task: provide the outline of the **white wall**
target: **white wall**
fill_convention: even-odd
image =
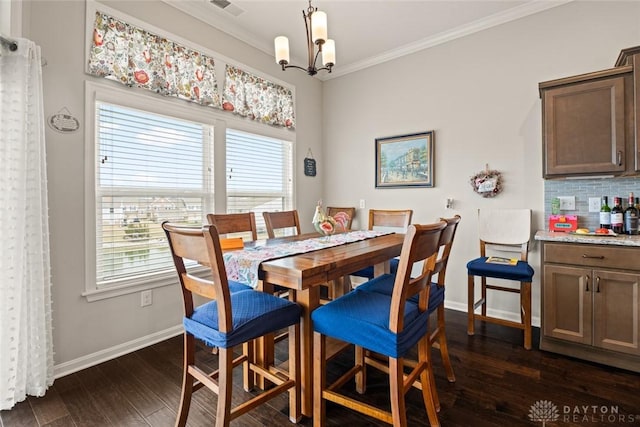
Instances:
[[[154,289],[153,306],[141,308],[139,293],[89,303],[80,295],[84,290],[84,146],[93,142],[84,140],[84,122],[81,129],[74,133],[62,134],[46,129],[52,261],[54,342],[56,374],[69,372],[161,337],[166,332],[176,331],[181,322],[182,308],[178,285]],[[205,47],[295,86],[297,98],[297,141],[301,141],[296,149],[297,201],[302,217],[309,218],[307,231],[311,231],[310,221],[316,202],[322,195],[321,127],[317,120],[321,113],[321,82],[302,73],[292,72],[283,73],[271,57],[174,9],[159,1],[114,1],[106,4],[131,16]],[[43,71],[44,87],[44,108],[46,117],[65,107],[82,121],[84,117],[84,82],[95,78],[84,74],[85,54],[85,3],[80,1],[31,1],[22,26],[29,29],[24,35],[40,45],[47,64]],[[302,163],[308,148],[312,149],[320,166],[318,178],[304,177]]]
[[[476,220],[478,208],[531,208],[534,212],[534,229],[544,229],[544,207],[542,174],[541,107],[538,91],[539,82],[613,67],[620,50],[640,44],[640,2],[575,2],[484,31],[352,74],[328,81],[323,86],[324,156],[330,168],[324,178],[325,198],[328,204],[357,206],[360,199],[366,200],[366,209],[359,209],[357,226],[366,227],[366,210],[370,208],[413,208],[415,223],[431,222],[441,216],[461,215],[462,219],[448,268],[446,302],[449,307],[466,310],[467,296],[466,262],[479,254]],[[375,189],[375,138],[413,133],[435,129],[435,188]],[[484,199],[473,192],[468,179],[486,167],[503,172],[504,192],[493,199]],[[538,245],[534,245],[530,260],[536,271],[533,290],[533,320],[539,324],[540,284],[541,272]],[[515,296],[501,296],[492,305],[503,311],[502,316],[520,318]],[[455,199],[454,209],[444,209],[447,196]]]

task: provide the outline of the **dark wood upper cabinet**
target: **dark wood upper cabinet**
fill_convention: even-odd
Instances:
[[[548,178],[585,175],[622,175],[627,169],[627,123],[633,109],[627,109],[628,87],[633,87],[631,66],[612,70],[584,75],[577,78],[560,79],[540,84],[543,113],[543,177]]]
[[[611,69],[539,83],[540,95],[542,99],[543,178],[640,175],[640,145],[639,141],[640,125],[640,46],[622,50],[615,67]]]

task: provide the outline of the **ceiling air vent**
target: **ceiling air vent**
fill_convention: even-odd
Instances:
[[[229,1],[223,0],[210,0],[211,3],[217,6],[222,9],[223,9],[230,5],[231,4]]]
[[[234,16],[238,16],[242,13],[245,12],[237,6],[232,4],[231,3],[230,1],[226,0],[209,0],[211,4],[212,4],[229,13]]]

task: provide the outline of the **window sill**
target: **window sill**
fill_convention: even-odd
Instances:
[[[154,277],[139,278],[137,281],[130,280],[125,283],[114,285],[106,286],[102,288],[87,290],[81,294],[89,302],[93,302],[106,299],[166,286],[175,285],[179,285],[178,276],[174,273],[168,273],[164,272]],[[203,278],[208,278],[210,275],[210,269],[207,267],[197,265],[189,269],[190,273]]]
[[[178,284],[177,278],[173,276],[151,281],[132,283],[116,286],[111,286],[92,290],[88,290],[82,293],[82,296],[86,298],[88,302],[93,302],[125,295],[151,289]]]

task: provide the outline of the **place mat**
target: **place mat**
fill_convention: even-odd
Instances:
[[[297,254],[305,253],[336,246],[377,237],[388,234],[393,232],[378,230],[357,230],[333,235],[328,237],[323,236],[303,240],[272,245],[257,246],[240,250],[225,252],[223,256],[228,279],[249,285],[256,289],[259,279],[258,274],[260,265],[263,261],[275,259]]]

